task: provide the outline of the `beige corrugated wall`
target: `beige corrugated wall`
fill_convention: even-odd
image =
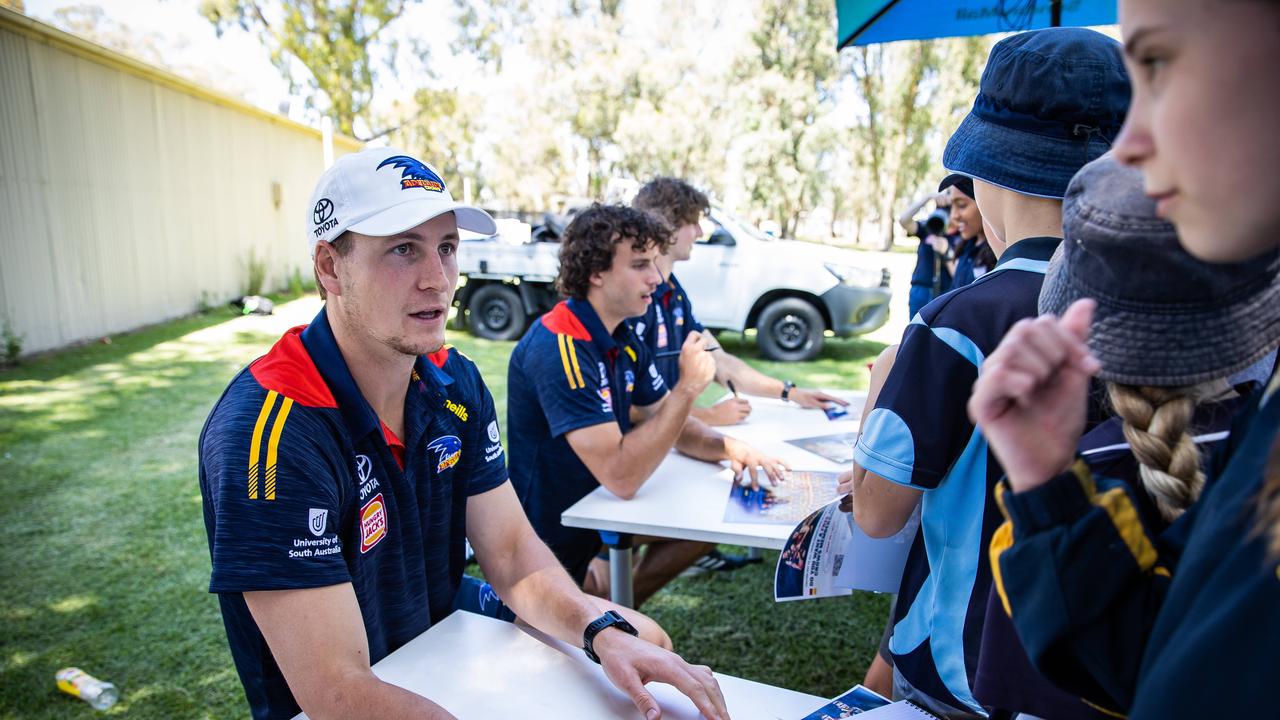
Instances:
[[[250,249],[268,264],[267,288],[282,287],[295,267],[310,277],[310,263],[304,238],[310,191],[324,166],[320,132],[219,94],[0,8],[0,319],[23,337],[23,354],[128,330],[192,312],[201,302],[222,303],[244,292]],[[335,155],[359,149],[357,140],[335,137]],[[274,183],[280,186],[278,208],[272,196]]]

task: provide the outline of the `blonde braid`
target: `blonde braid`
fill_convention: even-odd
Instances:
[[[1188,429],[1198,400],[1204,393],[1204,386],[1169,387],[1139,386],[1107,383],[1111,404],[1123,421],[1123,433],[1140,465],[1139,470],[1143,486],[1156,504],[1163,518],[1168,521],[1176,519],[1200,496],[1205,480],[1201,467],[1199,451]]]

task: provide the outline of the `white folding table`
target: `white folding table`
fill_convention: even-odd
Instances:
[[[623,500],[601,486],[562,513],[563,525],[603,531],[610,550],[611,600],[627,607],[633,606],[631,567],[631,537],[641,535],[781,550],[792,529],[788,526],[724,522],[723,517],[733,476],[727,465],[699,461],[672,451],[631,500]],[[715,428],[724,434],[749,443],[763,452],[782,458],[794,469],[839,472],[850,468],[788,444],[789,440],[857,431],[865,393],[830,391],[849,401],[849,419],[830,421],[821,410],[806,409],[778,400],[750,398],[753,412],[742,424]]]
[[[601,669],[576,648],[517,625],[459,610],[374,665],[373,672],[383,680],[431,699],[459,718],[518,718],[525,720],[576,718],[625,718],[638,720],[641,716],[629,698],[609,682]],[[826,699],[717,673],[716,677],[733,720],[795,720],[826,704]],[[693,703],[668,684],[652,683],[648,687],[663,709],[663,717],[672,720],[694,720],[700,716]],[[300,713],[294,720],[308,717]]]

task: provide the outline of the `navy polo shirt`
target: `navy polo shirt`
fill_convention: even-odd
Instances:
[[[636,335],[649,349],[654,358],[654,362],[668,387],[674,387],[679,381],[679,356],[657,357],[658,353],[679,351],[690,333],[696,331],[700,332],[705,328],[697,321],[686,292],[673,273],[652,293],[653,301],[644,315],[631,320]]]
[[[614,422],[624,434],[631,429],[630,414],[631,405],[648,406],[662,399],[667,391],[665,382],[651,360],[648,351],[624,321],[610,334],[586,300],[570,299],[556,306],[533,324],[512,352],[508,374],[508,407],[509,449],[518,460],[511,467],[512,482],[535,530],[580,584],[589,562],[602,545],[597,531],[561,526],[561,513],[600,485],[569,444],[564,435],[576,429]]]
[[[993,271],[967,286],[950,291],[925,306],[905,330],[895,363],[872,411],[864,418],[854,457],[861,466],[893,482],[923,490],[921,528],[910,551],[899,592],[890,647],[897,670],[917,690],[957,708],[983,711],[971,693],[991,579],[986,547],[1002,518],[990,492],[1003,473],[979,430],[970,422],[966,406],[982,362],[1017,320],[1036,315],[1039,292],[1050,257],[1061,240],[1054,238],[1027,238],[1008,248]]]
[[[449,348],[418,360],[406,383],[404,439],[396,438],[378,419],[352,379],[323,309],[310,325],[289,330],[268,353],[237,374],[210,414],[199,441],[199,472],[204,514],[212,561],[210,591],[218,594],[230,648],[254,718],[289,718],[300,711],[241,593],[352,584],[358,601],[373,664],[427,629],[451,612],[464,567],[466,498],[500,486],[507,478],[494,404],[474,363]]]

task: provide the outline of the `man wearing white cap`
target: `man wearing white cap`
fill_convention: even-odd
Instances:
[[[636,612],[617,613],[604,601],[584,595],[532,530],[509,483],[493,402],[474,363],[444,345],[444,328],[457,278],[458,228],[489,234],[496,228],[485,211],[453,202],[442,178],[429,166],[396,149],[371,149],[343,157],[321,177],[309,206],[308,241],[325,306],[309,326],[294,328],[235,378],[212,411],[200,439],[200,482],[212,562],[211,592],[218,593],[230,646],[254,718],[289,718],[302,709],[312,716],[452,717],[444,707],[378,679],[369,667],[463,604],[464,540],[470,538],[487,578],[523,621],[563,641],[580,644],[648,719],[661,713],[643,683],[660,680],[678,687],[709,717],[728,717],[710,669],[690,666],[662,646],[670,644],[660,627]]]

